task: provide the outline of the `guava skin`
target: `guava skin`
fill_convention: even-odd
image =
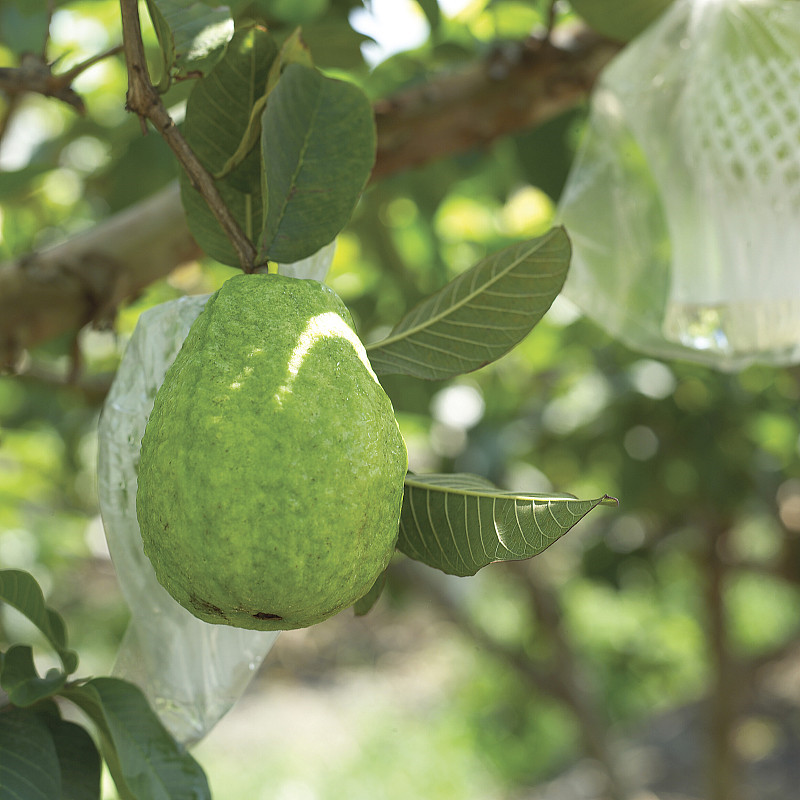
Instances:
[[[389,562],[396,544],[407,463],[406,449],[389,400],[372,372],[363,347],[354,334],[350,314],[334,292],[319,282],[272,275],[241,275],[230,279],[210,299],[192,327],[158,394],[142,440],[136,510],[145,550],[159,581],[180,604],[204,621],[260,630],[294,629],[316,624],[348,607],[365,595]]]

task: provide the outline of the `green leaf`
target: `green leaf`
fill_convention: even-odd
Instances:
[[[355,85],[325,77],[316,70],[299,64],[289,64],[270,96],[262,120],[262,151],[268,200],[265,204],[264,226],[259,243],[260,258],[286,263],[297,261],[310,255],[332,240],[348,221],[370,174],[375,158],[376,136],[371,106],[365,94]]]
[[[290,63],[300,63],[312,67],[313,63],[308,49],[302,39],[299,27],[282,45],[277,56],[273,58],[262,95],[256,99],[252,106],[245,132],[236,149],[220,170],[214,173],[215,178],[224,178],[240,164],[254,148],[261,136],[261,121],[264,109],[269,95],[276,85],[284,68]],[[259,170],[252,178],[258,177]],[[260,177],[258,183],[260,189]]]
[[[103,753],[121,797],[152,800],[210,800],[210,792],[205,774],[193,757],[182,749],[162,725],[140,690],[128,682],[113,678],[95,678],[80,686],[68,687],[61,694],[82,709],[98,728],[103,742]]]
[[[260,0],[259,5],[266,14],[287,24],[305,24],[324,14],[329,5],[329,0],[304,0],[300,2],[296,0]]]
[[[371,37],[353,30],[346,19],[336,19],[324,18],[311,25],[303,25],[303,38],[314,58],[315,63],[321,67],[348,70],[357,70],[365,65],[361,46],[365,43],[374,41]]]
[[[437,0],[417,0],[418,4],[424,13],[432,31],[436,32],[439,28],[441,20],[441,12]]]
[[[37,714],[28,709],[10,708],[0,708],[0,800],[54,800],[61,797],[60,768],[55,746],[45,721]]]
[[[0,685],[7,694],[12,704],[22,707],[29,706],[58,692],[66,682],[67,674],[57,669],[50,669],[44,679],[40,677],[35,667],[32,647],[19,644],[11,647],[3,654],[0,663]]]
[[[366,348],[373,369],[379,374],[398,373],[428,379],[444,379],[478,369],[498,359],[519,343],[544,316],[564,284],[570,262],[570,244],[566,232],[559,227],[538,238],[513,245],[486,258],[426,299],[401,320],[386,339]]]
[[[384,570],[377,579],[366,595],[359,599],[353,606],[354,612],[356,616],[364,616],[374,607],[381,595],[385,587],[387,578],[387,570]]]
[[[203,164],[212,174],[219,173],[237,150],[248,128],[253,107],[264,93],[270,68],[277,54],[277,47],[269,34],[259,28],[249,28],[237,33],[229,45],[225,55],[210,74],[196,85],[189,97],[183,129],[187,141]],[[261,159],[259,149],[254,147],[238,166],[217,183],[223,199],[246,234],[255,241],[260,233],[263,215],[261,203]],[[230,242],[200,194],[192,186],[184,173],[181,177],[181,196],[189,227],[200,247],[210,256],[223,263],[238,267],[239,260]]]
[[[638,35],[661,15],[674,0],[571,0],[571,4],[576,12],[593,28],[601,34],[620,41],[628,41]]]
[[[228,8],[221,5],[214,8],[195,0],[147,0],[147,5],[159,43],[162,55],[163,73],[159,86],[160,91],[166,91],[173,80],[189,77],[198,77],[208,73],[223,54],[224,50],[234,33],[234,23]]]
[[[96,800],[100,799],[102,764],[101,757],[89,733],[79,725],[59,718],[42,715],[42,718],[49,730],[54,744],[60,766],[61,780],[61,793],[58,800]]]
[[[29,573],[19,570],[0,570],[0,602],[5,602],[14,607],[29,619],[44,635],[59,655],[68,675],[77,669],[78,659],[77,654],[67,648],[67,636],[63,620],[57,612],[46,606],[42,592],[37,582]]]
[[[499,561],[527,559],[540,553],[562,536],[599,504],[617,502],[607,496],[591,500],[580,500],[568,495],[547,495],[516,493],[499,490],[485,479],[469,474],[450,474],[408,475],[406,479],[397,549],[410,557],[448,573],[460,576],[472,575],[488,564]]]

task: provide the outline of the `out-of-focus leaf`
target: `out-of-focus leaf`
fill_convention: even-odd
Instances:
[[[620,41],[628,41],[640,33],[660,15],[675,0],[571,0],[572,8],[593,28],[602,34]]]
[[[323,68],[356,69],[365,66],[361,45],[367,42],[373,41],[371,37],[354,30],[345,19],[325,19],[311,25],[303,26],[303,38],[308,46],[316,64]]]
[[[42,715],[43,720],[49,729],[56,751],[60,766],[61,780],[61,793],[58,800],[100,800],[102,764],[100,755],[89,733],[80,725],[55,717]]]
[[[165,729],[138,688],[130,683],[114,678],[95,678],[80,686],[68,687],[61,694],[81,708],[96,725],[103,739],[103,754],[122,798],[156,800],[210,800],[210,790],[203,770],[191,755],[183,750]]]
[[[56,611],[46,606],[42,592],[37,582],[29,573],[19,570],[1,570],[0,575],[0,602],[5,602],[14,607],[29,619],[44,635],[59,655],[68,675],[77,669],[78,659],[77,654],[67,648],[67,635],[63,620]]]
[[[207,74],[221,57],[234,32],[234,23],[228,8],[222,4],[212,8],[196,0],[147,0],[147,5],[157,36],[162,53],[163,73],[158,89],[165,92],[173,79]]]
[[[225,56],[208,76],[196,86],[188,100],[184,128],[185,137],[205,167],[212,173],[219,173],[239,146],[247,129],[254,104],[264,93],[270,68],[277,54],[277,47],[269,34],[259,28],[249,28],[236,34],[228,47]],[[220,193],[245,233],[255,241],[260,233],[263,215],[261,205],[261,159],[258,148],[253,148],[237,167],[217,183]],[[231,244],[202,197],[191,185],[187,177],[181,175],[181,195],[190,230],[198,243],[208,255],[223,263],[238,267],[239,260]]]
[[[12,708],[0,710],[0,800],[55,800],[61,796],[60,768],[55,746],[48,727],[39,715],[27,709]]]
[[[66,683],[67,674],[57,669],[50,669],[44,679],[40,677],[35,667],[32,648],[27,645],[16,644],[12,646],[0,656],[0,685],[7,694],[11,703],[17,706],[26,707],[54,694]]]
[[[376,136],[371,106],[365,94],[355,85],[325,77],[317,71],[299,64],[289,64],[270,96],[262,121],[262,151],[268,200],[265,204],[264,226],[259,243],[259,255],[263,258],[286,263],[300,260],[310,255],[332,240],[348,221],[370,174],[375,158]]]
[[[417,0],[417,2],[427,19],[432,31],[437,31],[441,21],[441,12],[437,0]]]
[[[589,500],[581,500],[569,495],[528,494],[502,491],[483,478],[468,474],[449,474],[415,475],[409,474],[406,479],[399,534],[398,549],[410,557],[450,574],[461,576],[473,575],[481,568],[493,562],[526,559],[539,554],[562,536],[593,509],[602,503],[617,502],[606,496]]]
[[[353,606],[354,612],[356,616],[364,616],[374,607],[381,595],[386,584],[387,576],[387,571],[384,569],[366,595],[359,599]]]
[[[328,8],[330,0],[304,0],[300,2],[296,0],[251,0],[249,4],[253,7],[270,22],[277,21],[286,25],[304,25],[324,14]]]
[[[41,0],[33,2],[19,2],[0,3],[0,40],[6,48],[19,55],[26,53],[40,52],[47,36],[49,16],[46,3]]]
[[[4,172],[0,184],[0,202],[10,202],[15,196],[32,191],[32,185],[36,178],[53,169],[52,164],[40,163],[34,163],[17,170]]]
[[[570,244],[564,228],[554,228],[542,237],[513,245],[489,256],[426,299],[401,320],[388,337],[366,348],[371,362],[377,374],[399,373],[427,379],[443,379],[478,369],[498,359],[521,341],[542,318],[560,291],[566,278],[570,259]]]

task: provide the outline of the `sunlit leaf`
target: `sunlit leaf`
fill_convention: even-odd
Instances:
[[[472,575],[488,564],[499,561],[527,559],[540,553],[560,538],[593,509],[603,503],[616,502],[606,496],[590,500],[581,500],[569,495],[528,494],[502,491],[485,479],[469,474],[410,475],[406,477],[398,549],[410,557],[451,574],[462,576]]]
[[[299,64],[289,64],[270,96],[262,121],[262,149],[268,200],[265,204],[264,228],[259,243],[259,255],[270,260],[286,263],[297,261],[310,255],[332,240],[348,221],[370,174],[375,158],[376,135],[371,106],[365,94],[355,85],[325,77],[318,71]]]
[[[80,686],[68,687],[61,694],[81,708],[97,727],[103,739],[103,753],[121,796],[151,800],[210,800],[210,790],[203,770],[190,754],[184,751],[166,730],[150,707],[141,690],[129,683],[115,678],[95,678]]]
[[[33,652],[30,646],[18,644],[12,646],[3,654],[0,663],[0,684],[12,703],[17,706],[26,707],[54,694],[66,683],[67,674],[57,669],[50,669],[45,678],[41,678],[37,672],[33,657]]]
[[[68,674],[74,672],[78,663],[78,658],[75,652],[68,649],[66,630],[63,620],[56,611],[46,606],[42,592],[37,582],[29,573],[19,570],[0,570],[0,602],[5,602],[19,611],[31,621],[44,635],[57,652]]]
[[[165,92],[173,78],[184,78],[190,75],[198,77],[210,71],[223,53],[234,32],[234,23],[228,8],[221,4],[212,7],[196,0],[147,0],[147,5],[157,36],[162,53],[163,73],[159,88]]]
[[[27,709],[11,708],[0,711],[0,799],[5,800],[53,800],[61,797],[60,769],[55,746],[45,721],[37,714]]]
[[[544,236],[513,245],[489,256],[426,299],[401,320],[388,337],[366,348],[371,362],[377,374],[399,373],[427,379],[443,379],[478,369],[498,359],[521,341],[546,313],[564,284],[570,262],[570,244],[564,228],[554,228]]]

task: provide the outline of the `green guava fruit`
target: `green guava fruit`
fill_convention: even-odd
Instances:
[[[138,477],[137,512],[144,548],[160,583],[183,606],[204,621],[260,630],[294,629],[316,624],[350,606],[367,593],[388,563],[396,544],[407,463],[406,449],[389,400],[375,377],[346,307],[333,291],[317,281],[256,274],[232,277],[209,300],[194,324],[159,390],[142,441]]]

